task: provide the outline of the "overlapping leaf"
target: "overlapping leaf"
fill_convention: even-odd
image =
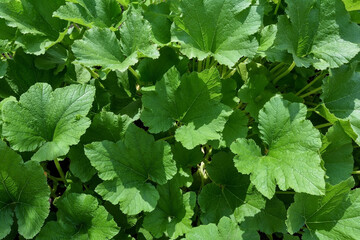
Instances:
[[[61,6],[53,15],[55,17],[83,25],[90,28],[94,26],[101,27],[110,27],[118,24],[120,21],[122,11],[119,5],[116,0],[78,0],[74,2],[67,2],[66,5]]]
[[[77,59],[76,62],[90,67],[95,66],[101,66],[105,69],[118,70],[122,72],[126,71],[131,66],[137,63],[139,58],[144,57],[154,58],[154,59],[159,57],[159,53],[156,45],[152,43],[152,34],[150,25],[142,16],[138,11],[131,9],[127,12],[127,16],[119,31],[120,35],[120,40],[118,40],[115,33],[106,28],[99,28],[95,27],[87,31],[84,36],[83,39],[75,41],[72,48]]]
[[[176,140],[181,142],[185,148],[191,149],[200,144],[204,144],[210,140],[220,140],[222,131],[225,125],[227,117],[231,114],[231,109],[220,102],[220,94],[221,86],[218,71],[215,69],[206,70],[200,73],[185,74],[180,80],[178,71],[173,67],[164,75],[163,79],[156,84],[154,89],[152,88],[144,91],[143,100],[144,109],[141,118],[145,125],[149,127],[149,131],[153,133],[157,133],[168,130],[172,127],[179,126],[175,133]]]
[[[247,232],[241,229],[238,225],[235,220],[227,217],[223,217],[220,221],[218,225],[211,223],[207,225],[202,225],[198,227],[192,229],[186,236],[186,240],[205,240],[212,239],[217,240],[240,239],[238,240],[247,239],[253,239],[255,240],[260,238],[256,231],[251,231]]]
[[[190,192],[183,194],[181,190],[176,177],[164,185],[158,186],[157,189],[160,195],[160,198],[156,209],[145,216],[143,226],[147,229],[156,237],[160,237],[164,234],[171,239],[175,239],[191,230],[192,226],[192,221],[191,219],[194,213],[193,208],[194,210],[196,199],[196,195],[194,192]]]
[[[104,180],[95,190],[105,199],[115,204],[120,204],[120,208],[125,214],[134,215],[142,211],[153,211],[160,197],[157,190],[149,181],[160,184],[164,184],[174,176],[176,172],[176,166],[173,160],[170,147],[166,142],[162,141],[155,142],[153,137],[133,125],[131,125],[125,134],[124,140],[121,140],[115,143],[109,141],[95,142],[86,146],[85,152],[91,163],[97,170],[100,178]]]
[[[290,233],[295,233],[304,225],[308,227],[303,237],[304,240],[311,239],[327,240],[334,239],[357,239],[360,233],[360,228],[358,223],[360,218],[360,191],[356,190],[350,191],[354,184],[353,178],[350,178],[334,186],[327,184],[325,196],[314,196],[306,194],[295,194],[295,201],[288,210],[288,218],[286,223]]]
[[[112,217],[103,206],[99,206],[97,199],[90,195],[73,193],[58,199],[55,204],[58,209],[57,216],[57,221],[51,221],[46,224],[36,239],[42,240],[43,239],[72,239],[77,240],[88,239],[92,240],[101,239],[111,239],[119,232],[119,228],[116,224]]]
[[[253,185],[251,184],[248,176],[240,174],[235,168],[232,160],[233,155],[229,153],[221,152],[215,155],[214,155],[210,164],[206,166],[206,170],[210,178],[213,182],[205,186],[202,190],[199,196],[199,204],[202,211],[201,218],[202,223],[206,224],[209,223],[216,223],[224,216],[229,216],[235,213],[238,221],[242,221],[245,217],[252,216],[260,212],[261,209],[265,207],[265,201],[261,194],[255,190]]]
[[[345,131],[352,136],[357,143],[360,144],[360,72],[356,70],[356,64],[342,66],[340,69],[331,71],[330,77],[325,79],[322,87],[323,91],[321,97],[326,107],[336,118],[349,122],[348,127],[345,127]]]
[[[6,20],[7,25],[18,29],[23,34],[16,38],[17,43],[24,47],[25,51],[31,53],[38,55],[44,53],[46,49],[47,49],[63,38],[62,33],[65,29],[68,22],[52,17],[53,12],[66,2],[63,0],[55,0],[51,1],[43,0],[5,0],[0,2],[0,17]]]
[[[360,42],[360,27],[356,24],[350,22],[350,18],[341,0],[307,0],[302,2],[302,4],[298,4],[294,1],[286,0],[287,5],[286,12],[288,16],[279,16],[278,33],[276,43],[280,49],[286,50],[293,55],[294,60],[297,66],[303,66],[308,67],[311,65],[319,69],[332,68],[336,68],[350,61],[360,50],[359,44]]]
[[[38,163],[32,162],[23,163],[22,157],[12,150],[2,141],[0,141],[0,227],[0,239],[2,239],[9,234],[16,217],[16,221],[18,228],[18,233],[27,239],[31,239],[39,232],[45,221],[50,211],[49,197],[50,193],[43,170]]]

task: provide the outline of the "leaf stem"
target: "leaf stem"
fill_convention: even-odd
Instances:
[[[284,65],[286,64],[283,62],[280,63],[270,70],[271,75],[272,74],[276,72],[274,71],[276,71]]]
[[[322,124],[315,126],[315,128],[319,129],[331,126],[334,124],[331,123],[326,123]]]
[[[128,68],[129,70],[138,81],[140,80],[140,76],[131,66]]]
[[[206,154],[204,158],[205,163],[209,163],[209,159],[212,153],[212,147],[207,145],[205,145]]]
[[[206,63],[205,68],[208,69],[210,65],[210,62],[211,58],[209,55],[206,60]]]
[[[324,75],[326,75],[326,73],[322,72],[324,73],[319,74],[315,79],[306,85],[306,86],[296,93],[296,97],[297,96],[307,89],[319,80],[322,79],[323,79]]]
[[[275,84],[281,79],[286,76],[293,70],[296,65],[294,61],[285,72],[284,72],[274,79],[273,84]]]
[[[307,93],[300,96],[300,98],[304,98],[309,96],[315,93],[317,93],[322,90],[322,87],[319,87]]]
[[[278,2],[276,8],[274,12],[274,15],[277,15],[279,8],[281,4],[281,0],[278,0]]]
[[[201,72],[202,70],[202,61],[198,59],[198,72]]]
[[[279,194],[284,194],[288,195],[295,194],[295,192],[283,191],[277,191],[274,193]]]
[[[174,135],[170,135],[172,136],[168,136],[163,138],[158,139],[157,141],[163,140],[164,141],[174,138]]]
[[[94,71],[92,71],[94,70],[88,67],[85,68],[90,72],[90,73],[93,78],[98,79],[100,76]]]
[[[67,183],[67,182],[63,171],[57,158],[55,158],[54,161],[56,167],[61,177],[61,179],[66,185]]]
[[[360,175],[360,170],[356,170],[358,171],[354,171],[353,170],[352,175]]]
[[[4,55],[6,59],[11,59],[11,58],[8,53],[4,52],[3,55]]]

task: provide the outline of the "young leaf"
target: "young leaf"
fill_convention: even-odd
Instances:
[[[16,215],[18,230],[19,234],[27,239],[33,238],[40,230],[49,213],[50,208],[49,199],[50,193],[43,170],[39,164],[34,162],[28,162],[24,164],[21,156],[12,150],[2,141],[0,141],[0,220],[0,240],[7,236],[10,232]]]
[[[208,1],[198,0],[185,0],[180,2],[181,16],[175,18],[175,24],[172,28],[172,41],[181,43],[181,52],[189,58],[196,58],[202,60],[209,56],[213,56],[219,63],[232,68],[242,56],[250,57],[254,56],[257,50],[258,43],[253,36],[260,28],[262,21],[262,11],[261,7],[255,6],[251,6],[251,0],[212,0]]]
[[[321,142],[320,133],[313,126],[310,121],[305,120],[306,114],[306,107],[302,104],[294,103],[284,100],[279,96],[275,96],[266,104],[259,114],[259,127],[262,139],[267,146],[266,155],[263,156],[260,149],[253,140],[239,139],[230,146],[232,152],[238,155],[234,159],[235,165],[239,172],[246,174],[251,174],[251,181],[262,194],[271,200],[277,184],[282,191],[292,187],[296,192],[303,192],[315,195],[323,195],[325,188],[325,182],[324,178],[325,172],[320,165],[321,161],[319,150],[321,146]]]
[[[76,23],[90,28],[94,26],[101,27],[110,27],[116,25],[120,20],[122,11],[119,5],[116,0],[79,0],[75,2],[67,2],[66,5],[61,6],[56,12],[54,12],[53,16],[58,18]]]
[[[89,158],[91,163],[97,170],[100,178],[105,181],[98,186],[96,190],[104,199],[116,204],[120,203],[120,207],[123,212],[130,215],[134,215],[142,211],[153,211],[159,198],[159,194],[153,185],[148,182],[149,181],[160,184],[164,184],[176,174],[176,166],[173,160],[170,147],[166,142],[162,141],[155,142],[153,137],[135,126],[131,125],[125,134],[124,140],[121,140],[115,143],[109,141],[95,142],[85,146],[85,155]]]
[[[360,193],[359,189],[350,191],[354,184],[353,178],[350,178],[334,186],[327,184],[325,196],[314,196],[306,194],[295,194],[295,201],[290,207],[287,214],[288,218],[286,222],[289,233],[296,233],[304,224],[307,228],[304,236],[304,240],[313,239],[357,239],[360,233],[359,223],[360,217]]]
[[[87,239],[91,240],[104,239],[111,239],[119,232],[119,228],[116,224],[112,217],[103,206],[99,206],[98,201],[96,198],[90,195],[71,193],[55,201],[55,204],[58,209],[57,216],[57,221],[51,221],[46,224],[36,239],[42,240],[49,239],[71,239],[78,240]]]
[[[91,108],[95,93],[94,87],[86,85],[72,85],[52,91],[51,86],[45,83],[37,83],[21,96],[19,102],[11,101],[7,102],[2,108],[3,122],[3,135],[10,143],[12,148],[21,152],[28,151],[36,151],[32,158],[35,161],[41,161],[52,160],[56,158],[67,154],[71,145],[77,144],[82,136],[90,125],[90,120],[86,116]]]
[[[186,74],[180,79],[178,71],[172,67],[156,85],[154,89],[144,91],[143,100],[144,109],[140,118],[148,128],[150,132],[155,133],[166,131],[177,124],[180,126],[175,133],[176,140],[181,142],[186,149],[191,149],[200,144],[205,144],[210,140],[219,140],[227,118],[231,113],[231,109],[220,102],[220,98],[221,86],[218,72],[215,68],[198,73]]]

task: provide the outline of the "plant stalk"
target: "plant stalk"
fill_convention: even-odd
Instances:
[[[331,123],[326,123],[322,124],[315,126],[315,128],[319,129],[331,126],[334,124]]]
[[[300,98],[304,98],[309,96],[315,93],[317,93],[322,90],[322,87],[318,87],[320,88],[317,88],[307,93],[300,96]]]
[[[319,80],[323,78],[326,73],[321,73],[321,74],[317,76],[314,80],[307,84],[306,86],[296,93],[296,97],[297,96],[307,89]]]
[[[55,158],[54,161],[56,167],[61,177],[61,179],[66,185],[67,183],[64,172],[63,171],[57,158]]]
[[[284,77],[288,75],[294,68],[296,65],[294,61],[285,72],[284,72],[274,79],[273,84],[275,84]]]

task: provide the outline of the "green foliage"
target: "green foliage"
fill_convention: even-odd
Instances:
[[[82,239],[124,239],[255,240],[259,239],[309,240],[358,239],[360,235],[360,93],[360,0],[50,0],[1,0],[0,5],[0,239],[48,239],[53,240]]]

